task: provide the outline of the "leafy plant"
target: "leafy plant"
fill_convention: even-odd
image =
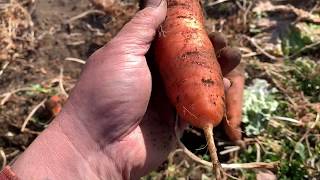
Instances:
[[[292,26],[290,26],[286,33],[285,33],[281,36],[282,44],[282,50],[284,54],[284,55],[289,56],[300,50],[306,46],[312,43],[312,41],[310,37],[302,32],[301,30],[296,27]]]
[[[313,61],[305,58],[301,58],[297,60],[292,64],[288,64],[293,68],[291,68],[290,73],[294,79],[290,80],[297,86],[298,90],[299,90],[303,91],[305,95],[310,96],[312,102],[320,102],[320,65]]]
[[[279,171],[279,176],[280,174],[279,180],[299,180],[308,179],[307,173],[305,168],[304,167],[302,162],[295,160],[291,161],[283,160],[281,163]]]
[[[270,118],[273,113],[277,108],[279,104],[276,99],[274,94],[278,91],[274,88],[270,88],[270,84],[266,80],[260,79],[254,79],[253,84],[245,89],[244,96],[245,100],[243,110],[244,113],[243,122],[245,125],[245,132],[247,136],[254,135],[259,135],[263,131],[267,124],[267,120]]]

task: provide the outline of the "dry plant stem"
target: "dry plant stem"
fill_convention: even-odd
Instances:
[[[210,126],[208,126],[204,128],[203,129],[206,140],[207,141],[208,149],[210,153],[211,161],[212,159],[213,171],[214,171],[216,175],[216,179],[220,180],[221,178],[222,180],[221,171],[222,169],[218,158],[217,151],[214,141],[213,134],[213,127],[209,125]]]
[[[256,162],[260,162],[261,160],[261,149],[259,144],[257,143],[255,143],[256,149],[257,149],[257,153]]]
[[[2,165],[1,169],[2,169],[6,166],[7,162],[7,160],[5,152],[1,149],[0,152],[0,154],[2,158]]]
[[[238,151],[242,148],[240,146],[236,146],[234,147],[233,147],[229,149],[223,150],[225,151],[220,151],[220,153],[218,154],[223,155],[234,152]]]
[[[278,58],[272,55],[267,52],[255,42],[255,39],[245,35],[241,36],[245,38],[244,39],[248,40],[253,46],[257,49],[264,55],[270,59],[274,61],[281,60],[281,58]]]
[[[219,0],[217,1],[208,3],[208,6],[214,6],[219,4],[222,3],[229,1],[230,0]]]
[[[1,70],[0,71],[0,77],[4,72],[6,68],[7,68],[10,63],[10,61],[6,61],[8,62],[5,62]]]
[[[292,118],[277,116],[273,116],[272,118],[276,120],[285,121],[290,122],[296,125],[299,125],[300,126],[304,124],[302,122]]]
[[[260,169],[258,168],[265,169],[276,169],[278,165],[278,162],[272,162],[268,163],[260,162],[253,162],[255,163],[251,163],[233,164],[221,164],[221,167],[224,169]],[[195,162],[200,164],[204,166],[212,168],[213,167],[212,163],[211,163],[200,158],[187,149],[184,144],[180,141],[180,139],[178,131],[178,119],[176,119],[175,128],[175,134],[178,145],[182,152],[184,152],[184,154]],[[176,153],[181,151],[179,150],[180,151],[176,151]],[[249,140],[252,141],[254,140]]]
[[[276,169],[278,165],[278,162],[272,162],[268,163],[262,162],[255,162],[251,163],[243,163],[225,164],[221,164],[221,167],[224,169]],[[182,150],[189,158],[198,163],[205,166],[212,168],[214,166],[210,162],[203,160],[197,156],[187,149],[179,139],[176,140],[178,140],[178,144]]]
[[[316,41],[318,42],[315,42],[311,44],[304,47],[296,52],[290,56],[289,55],[288,59],[292,59],[296,57],[307,50],[317,47],[320,45],[320,41]]]
[[[63,83],[63,79],[64,75],[63,74],[64,70],[63,67],[61,67],[60,72],[59,81],[59,85],[60,91],[64,96],[68,98],[69,96],[64,87]]]
[[[65,22],[67,24],[72,23],[72,22],[85,17],[88,15],[92,14],[96,14],[105,15],[105,12],[104,11],[91,9],[91,10],[86,11],[73,17],[69,19]]]
[[[46,101],[46,99],[43,100],[43,101],[36,106],[34,108],[30,113],[26,119],[25,120],[21,128],[21,132],[24,132],[26,128],[27,124],[29,121],[40,107],[43,106]]]
[[[271,6],[271,8],[269,9],[265,9],[268,11],[278,11],[289,12],[293,12],[297,17],[299,21],[303,21],[310,22],[316,24],[320,24],[320,18],[302,9],[299,9],[291,5],[279,5],[277,6]]]
[[[86,61],[85,61],[81,59],[70,57],[65,58],[66,61],[70,61],[77,62],[81,64],[86,64]]]
[[[309,133],[310,135],[310,133],[316,126],[320,120],[320,113],[317,113],[317,115],[315,121],[310,128],[309,127],[305,133],[301,138],[296,144],[294,148],[294,150],[292,154],[291,152],[290,159],[291,160],[292,160],[297,148],[298,144],[303,142],[308,136]]]
[[[28,128],[26,126],[23,132],[23,133],[27,133],[35,135],[37,135],[37,136],[41,134],[41,132],[39,131],[40,132],[31,130]],[[21,127],[20,126],[16,124],[10,123],[10,125],[16,128],[21,129]]]
[[[3,98],[0,102],[0,106],[4,105],[10,98],[13,94],[23,91],[31,91],[34,89],[27,87],[25,88],[21,88],[14,90],[11,91],[0,95],[0,97],[4,97]]]
[[[275,169],[277,168],[279,163],[277,162],[263,163],[265,162],[254,162],[252,163],[235,164],[223,164],[221,165],[223,169]]]

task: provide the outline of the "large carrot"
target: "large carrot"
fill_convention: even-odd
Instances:
[[[203,129],[207,140],[210,153],[217,179],[220,178],[220,167],[214,143],[212,129],[220,123],[225,113],[225,99],[223,79],[220,67],[215,55],[214,50],[204,26],[204,19],[202,9],[199,0],[167,0],[168,4],[168,9],[167,18],[162,26],[155,44],[156,48],[156,60],[162,76],[169,99],[175,106],[180,117],[194,126]]]

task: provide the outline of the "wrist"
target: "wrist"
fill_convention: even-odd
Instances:
[[[60,115],[57,120],[59,123],[61,131],[72,145],[77,148],[78,152],[83,155],[88,163],[92,166],[95,172],[104,174],[102,179],[113,179],[109,177],[118,177],[116,179],[138,179],[146,173],[143,167],[146,160],[146,148],[140,148],[144,142],[142,142],[140,137],[142,133],[139,127],[135,128],[132,132],[122,138],[118,138],[110,143],[101,143],[100,141],[96,141],[95,135],[87,129],[87,124],[81,123],[86,120],[89,121],[93,118],[100,120],[103,118],[86,116],[85,119],[80,119],[76,115],[75,108],[70,104],[65,106],[64,110]],[[109,175],[116,171],[115,175]],[[113,132],[106,131],[105,134]],[[112,168],[108,167],[112,166]]]
[[[79,104],[85,104],[75,100],[82,99],[75,96],[78,93],[73,92],[73,95],[66,104],[58,118],[59,123],[61,130],[68,140],[79,152],[85,156],[89,154],[92,155],[86,160],[95,167],[96,171],[100,171],[102,172],[106,171],[106,166],[102,161],[106,157],[111,161],[117,172],[119,172],[123,179],[138,179],[147,172],[145,167],[145,163],[147,159],[143,135],[139,126],[134,126],[129,129],[122,127],[126,127],[126,122],[120,123],[122,121],[119,117],[112,115],[106,115],[108,108],[105,108],[103,116],[99,113],[92,114],[87,112],[93,107],[79,107]],[[117,133],[118,128],[110,128],[115,121],[122,129],[126,129],[126,133]],[[97,134],[94,130],[100,131],[101,132]],[[104,129],[103,133],[99,129]]]
[[[106,156],[97,156],[97,154],[93,152],[86,154],[82,154],[83,152],[73,145],[68,138],[63,132],[59,124],[62,117],[58,117],[29,147],[14,163],[12,166],[13,171],[17,174],[17,176],[23,179],[90,179],[94,180],[103,179],[121,179],[122,175],[120,170],[116,166],[112,159]],[[98,165],[96,162],[98,158],[100,160]]]

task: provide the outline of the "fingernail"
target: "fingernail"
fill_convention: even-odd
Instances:
[[[231,80],[227,78],[223,78],[223,80],[226,92],[232,85],[232,81]]]
[[[156,7],[160,6],[160,5],[163,0],[145,0],[145,7]]]

